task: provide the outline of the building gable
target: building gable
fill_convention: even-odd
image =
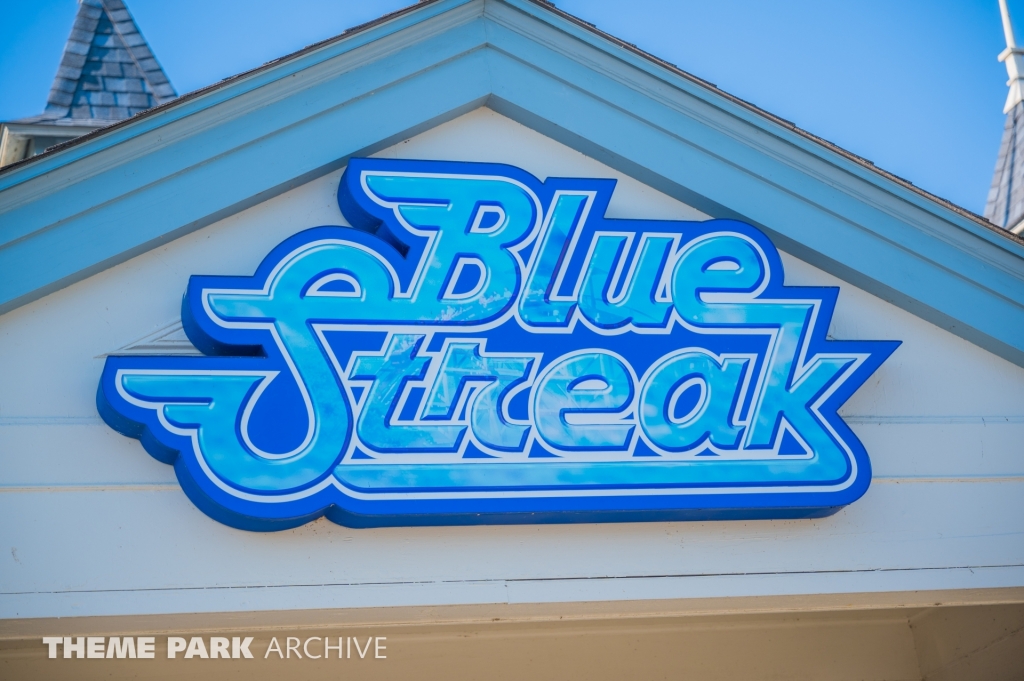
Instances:
[[[828,335],[841,339],[899,338],[904,343],[839,412],[871,454],[872,485],[863,498],[827,519],[790,521],[404,528],[356,531],[322,521],[268,538],[239,532],[203,517],[183,493],[173,468],[149,456],[136,440],[115,434],[95,413],[96,383],[108,354],[196,354],[167,327],[179,317],[182,290],[192,274],[251,275],[276,244],[313,225],[346,224],[336,199],[341,168],[4,315],[0,346],[0,450],[9,516],[34,520],[11,525],[7,539],[19,550],[0,609],[8,617],[55,617],[67,612],[95,615],[401,605],[420,603],[531,602],[550,600],[605,600],[1010,587],[1020,585],[1022,543],[1005,539],[1019,534],[1019,503],[1024,465],[1018,450],[1024,421],[1014,406],[1024,371],[852,285],[842,285]],[[592,177],[618,180],[606,215],[615,219],[684,220],[704,218],[698,210],[482,107],[376,153],[379,158],[434,159],[443,152],[452,160],[512,164],[540,177]],[[838,286],[840,280],[783,251],[786,286]],[[78,561],[73,572],[49,553],[51,546],[70,547]],[[91,533],[67,518],[86,518]]]
[[[541,3],[524,0],[439,0],[426,2],[164,106],[0,173],[0,311],[11,309],[344,165],[350,157],[368,154],[483,105],[613,167],[713,217],[738,218],[760,227],[783,249],[1019,365],[1024,358],[1024,242],[855,158]]]

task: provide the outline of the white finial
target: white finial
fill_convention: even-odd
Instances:
[[[1005,63],[1009,78],[1008,83],[1009,91],[1003,113],[1008,113],[1016,104],[1024,100],[1024,49],[1018,48],[1016,44],[1009,12],[1006,0],[999,0],[1001,16],[1007,47],[999,56],[999,60]]]

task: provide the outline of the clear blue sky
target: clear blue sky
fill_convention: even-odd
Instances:
[[[996,58],[1004,45],[996,0],[717,0],[556,0],[558,6],[726,90],[870,160],[924,188],[978,213],[983,209],[1003,125],[1006,71]],[[408,4],[407,0],[125,0],[179,94],[248,69]],[[0,121],[41,113],[76,11],[76,0],[0,0],[7,30],[0,51]],[[1018,16],[1024,20],[1024,0],[1015,0]]]

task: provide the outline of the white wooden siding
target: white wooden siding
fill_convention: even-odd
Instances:
[[[338,171],[0,317],[0,618],[264,609],[894,591],[1024,585],[1024,370],[784,253],[788,284],[839,285],[842,289],[830,334],[838,339],[899,339],[905,343],[841,411],[872,457],[874,482],[864,498],[832,517],[816,520],[351,530],[323,521],[273,535],[242,532],[220,525],[194,508],[178,487],[171,468],[150,458],[137,441],[115,434],[97,417],[93,400],[104,356],[174,323],[189,274],[251,274],[264,255],[285,237],[306,227],[343,222],[335,201]],[[707,216],[488,110],[479,110],[383,151],[382,156],[511,162],[539,176],[620,177],[609,212],[612,217],[700,219]]]

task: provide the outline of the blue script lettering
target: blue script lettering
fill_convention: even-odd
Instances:
[[[174,466],[185,492],[208,514],[235,527],[264,530],[294,526],[323,515],[350,525],[750,517],[804,517],[829,513],[863,494],[871,478],[868,454],[835,412],[895,349],[898,342],[825,340],[838,289],[784,286],[782,260],[768,237],[750,225],[726,219],[701,222],[615,220],[604,217],[615,181],[555,177],[543,182],[517,168],[492,164],[352,159],[341,180],[338,204],[350,226],[317,227],[294,235],[272,251],[251,277],[192,276],[183,301],[182,326],[204,357],[109,357],[100,383],[97,408],[110,427],[139,440],[152,455]]]

